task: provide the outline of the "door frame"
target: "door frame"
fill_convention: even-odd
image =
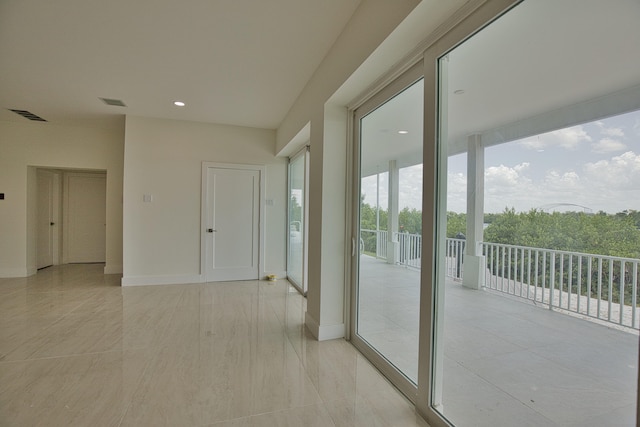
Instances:
[[[62,247],[62,264],[85,263],[103,263],[106,265],[107,239],[106,224],[106,212],[108,208],[107,201],[107,171],[103,170],[78,170],[71,169],[62,171],[62,227],[63,231],[62,238],[63,242]],[[70,260],[69,249],[71,225],[72,221],[70,215],[70,209],[69,205],[71,196],[69,180],[74,177],[100,177],[105,179],[105,204],[104,247],[105,261],[89,261],[91,262]]]
[[[265,275],[264,266],[265,250],[264,246],[265,238],[265,166],[256,164],[221,163],[217,162],[203,161],[201,172],[201,218],[200,241],[201,248],[200,271],[200,275],[203,282],[207,282],[207,276],[206,261],[209,255],[206,242],[207,234],[206,230],[207,226],[208,192],[208,168],[240,170],[250,170],[257,171],[259,175],[259,197],[258,250],[258,279],[260,279]]]
[[[360,260],[360,252],[359,247],[360,233],[361,155],[361,120],[374,111],[423,78],[424,74],[422,61],[414,64],[363,103],[350,111],[350,115],[352,136],[350,148],[352,155],[351,162],[350,181],[351,189],[349,233],[352,239],[352,248],[348,261],[350,271],[349,286],[350,296],[349,336],[352,343],[379,371],[415,405],[417,394],[417,385],[410,380],[370,344],[357,333],[359,317],[358,311]]]
[[[50,232],[51,234],[52,256],[52,265],[57,265],[61,264],[62,226],[62,175],[59,170],[44,168],[36,168],[36,177],[40,174],[50,174],[52,179],[51,204],[50,221],[54,223],[53,228]],[[36,245],[36,268],[40,270],[38,255],[38,245]],[[37,179],[37,189],[38,199],[37,204],[39,204],[39,194],[40,190]],[[37,230],[38,236],[42,231],[38,226]],[[39,206],[36,208],[39,210]]]
[[[308,241],[309,211],[308,207],[309,201],[309,193],[308,189],[309,181],[309,167],[310,147],[308,141],[304,147],[299,150],[288,159],[287,170],[287,236],[286,247],[287,251],[286,256],[287,266],[286,271],[288,280],[303,296],[307,296],[308,282]],[[302,264],[302,283],[298,284],[296,281],[289,278],[290,233],[291,220],[290,217],[291,177],[291,162],[303,156],[304,172],[303,229],[301,230],[302,236],[302,247],[303,251]]]

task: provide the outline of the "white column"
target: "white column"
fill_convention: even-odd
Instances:
[[[481,252],[479,244],[483,239],[484,207],[484,149],[480,135],[471,135],[468,139],[467,168],[467,220],[465,253],[463,264],[463,285],[468,288],[479,289],[484,285],[485,275],[485,260]]]
[[[310,130],[309,206],[308,274],[307,311],[305,315],[305,324],[319,341],[345,337],[344,305],[345,301],[345,199],[346,165],[345,158],[347,127],[347,108],[325,105],[322,111],[318,111],[312,118]]]
[[[394,264],[399,261],[399,252],[400,250],[397,236],[399,225],[398,209],[399,203],[399,171],[396,160],[389,160],[388,183],[388,208],[387,239],[387,263]]]

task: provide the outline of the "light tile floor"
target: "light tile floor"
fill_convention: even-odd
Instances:
[[[48,268],[29,278],[0,279],[0,426],[361,426],[427,426],[415,413],[412,405],[395,389],[348,342],[341,340],[317,342],[302,327],[306,301],[285,282],[242,282],[120,288],[118,276],[101,274],[103,265],[67,265]]]
[[[634,426],[637,398],[639,333],[620,330],[491,292],[464,288],[459,282],[447,280],[444,299],[443,335],[439,338],[443,348],[443,411],[446,417],[457,425],[482,426],[542,425],[559,426]],[[419,271],[389,265],[364,254],[361,258],[360,281],[360,313],[359,334],[411,378],[416,378],[418,363]]]

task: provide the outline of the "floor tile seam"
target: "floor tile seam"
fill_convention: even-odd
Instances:
[[[535,349],[543,346],[535,346],[537,347],[527,348],[523,351],[531,352],[537,356],[543,359],[550,364],[554,365],[561,369],[564,373],[571,374],[578,376],[587,381],[595,386],[600,386],[602,383],[588,376],[583,375],[583,372],[576,371],[556,361],[534,351]],[[515,353],[515,351],[510,353]],[[508,352],[504,354],[509,354]],[[543,347],[549,347],[548,346]]]
[[[504,336],[500,335],[493,330],[482,326],[481,325],[473,324],[473,326],[479,329],[484,332],[489,334],[494,338],[496,338],[508,343],[517,347],[521,350],[526,350],[530,348],[531,347],[524,347],[524,346],[504,337]],[[445,321],[446,323],[446,318]]]
[[[401,325],[391,318],[387,316],[383,315],[383,317],[393,324],[393,326],[402,330],[403,330],[407,329],[405,328]],[[416,335],[417,333],[418,327],[416,329]],[[420,325],[416,325],[418,326]]]
[[[474,362],[494,359],[499,356],[505,356],[524,351],[530,350],[526,348],[520,348],[518,349],[512,350],[493,355],[479,357],[463,358],[465,359],[457,358],[453,357],[450,353],[445,352],[444,355],[459,364],[466,367],[469,369],[468,363]]]
[[[142,346],[144,347],[132,347],[126,348],[92,352],[67,354],[63,355],[41,357],[15,360],[0,361],[0,365],[5,364],[16,363],[33,362],[46,360],[61,359],[74,357],[89,356],[99,355],[101,354],[120,353],[130,351],[140,350],[150,348]]]
[[[391,393],[395,393],[401,399],[406,403],[407,407],[413,411],[413,414],[417,415],[415,404],[388,379],[359,349],[350,342],[349,343],[361,357],[356,363],[366,363],[368,367],[374,370],[376,374],[380,377],[379,379],[385,383]],[[373,412],[379,420],[386,422],[387,421],[384,416],[384,412],[378,411],[378,406],[369,396],[356,392],[353,397],[354,401],[358,397],[366,402],[370,408],[373,408]],[[338,402],[344,402],[344,398],[339,396],[331,399],[326,399],[322,398],[322,401],[325,406],[331,403]],[[332,415],[332,419],[336,424],[337,422]],[[332,413],[329,411],[330,417]]]
[[[305,362],[299,353],[297,347],[293,341],[291,341],[289,334],[284,331],[285,338],[295,353],[299,363],[302,368],[304,372],[305,377],[309,382],[313,388],[319,400],[324,403],[324,399],[323,399],[317,386],[311,377],[309,370],[309,366]],[[303,322],[302,326],[306,327]],[[302,337],[302,341],[306,338]]]
[[[323,402],[317,403],[304,405],[294,406],[287,408],[270,411],[261,412],[240,417],[219,420],[212,423],[199,424],[197,427],[208,427],[213,426],[219,423],[226,423],[235,421],[246,420],[257,417],[273,414],[284,413],[296,409],[301,409],[320,406],[326,411],[334,426],[336,425],[334,420],[330,412]],[[120,425],[116,426],[120,427]]]
[[[559,425],[558,423],[528,404],[501,387],[493,383],[487,379],[483,376],[477,373],[472,371],[467,367],[458,363],[458,364],[470,374],[478,378],[490,386],[493,387],[521,404],[522,405],[534,412],[539,416],[547,420],[553,425]]]
[[[637,404],[638,403],[626,403],[628,404],[621,405],[611,409],[612,410],[605,411],[597,414],[591,415],[582,419],[577,423],[572,424],[575,425],[583,425],[585,420],[587,420],[591,418],[604,416],[616,410],[621,409],[627,407],[631,407],[636,408]],[[633,411],[634,415],[637,411]]]
[[[139,388],[140,388],[148,370],[150,368],[152,361],[155,361],[155,359],[158,355],[159,351],[154,356],[148,360],[145,361],[145,365],[143,370],[139,377],[138,381],[133,388],[128,402],[124,408],[121,413],[120,419],[116,427],[120,427],[124,421],[125,417],[133,403],[134,399]]]

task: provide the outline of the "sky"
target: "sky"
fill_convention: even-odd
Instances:
[[[613,117],[491,147],[485,148],[485,213],[499,213],[510,207],[519,212],[535,208],[550,211],[583,211],[616,213],[628,209],[640,210],[640,111]],[[466,208],[466,154],[449,157],[447,176],[447,211],[464,212]],[[400,209],[407,207],[421,210],[422,182],[422,166],[418,165],[400,170],[400,190],[399,201]],[[376,206],[376,176],[362,179],[362,189],[366,203]],[[380,206],[386,209],[388,194],[386,173],[380,175]],[[566,205],[552,208],[548,205]]]

